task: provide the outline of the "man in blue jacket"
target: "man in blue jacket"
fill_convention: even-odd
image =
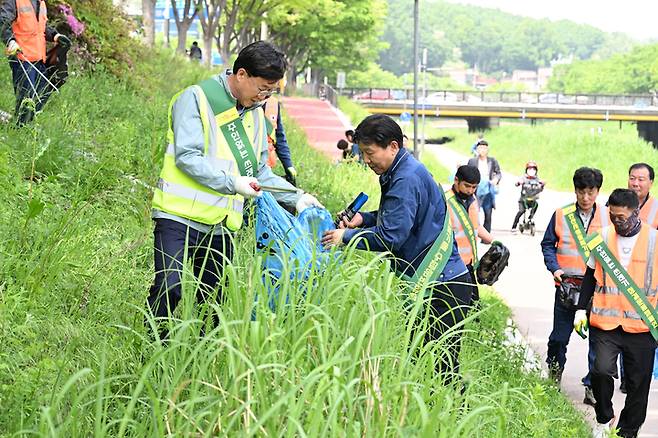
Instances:
[[[377,114],[365,118],[357,128],[355,134],[364,162],[378,175],[381,188],[381,197],[379,210],[366,213],[357,213],[350,222],[343,222],[339,229],[326,232],[322,242],[326,246],[343,245],[357,238],[356,248],[374,251],[388,251],[394,255],[394,269],[398,274],[413,277],[434,244],[442,236],[447,212],[447,204],[443,193],[423,164],[417,161],[403,145],[403,134],[398,124],[388,116]],[[435,340],[464,319],[471,301],[474,286],[470,274],[460,257],[454,237],[450,233],[447,254],[447,262],[441,272],[430,280],[434,282],[431,293],[430,325],[425,337],[426,342]],[[459,371],[458,357],[460,346],[460,337],[458,333],[450,341],[450,357],[444,357],[437,361],[436,368],[450,382]]]

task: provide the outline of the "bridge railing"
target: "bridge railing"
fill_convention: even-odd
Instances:
[[[442,104],[454,102],[459,103],[511,103],[544,104],[585,105],[646,107],[658,107],[658,96],[651,94],[629,94],[625,95],[591,94],[582,93],[576,94],[569,94],[549,92],[528,92],[453,90],[427,90],[424,97],[419,95],[419,102],[429,104]],[[413,101],[413,89],[358,88],[342,88],[339,93],[355,100],[380,101],[392,100],[399,101]]]

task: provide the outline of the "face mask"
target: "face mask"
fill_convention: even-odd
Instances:
[[[537,172],[537,170],[533,168],[530,168],[526,170],[527,175],[532,177],[536,176]]]
[[[618,235],[625,237],[630,237],[638,233],[641,227],[641,222],[639,218],[639,209],[637,209],[625,220],[613,220],[612,222]]]

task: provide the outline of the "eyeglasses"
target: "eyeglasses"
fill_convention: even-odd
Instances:
[[[257,88],[258,92],[256,96],[261,99],[267,98],[271,96],[278,91],[277,88],[269,89],[271,88],[266,88],[264,89],[260,87]],[[249,79],[253,79],[256,77],[249,75]]]
[[[275,89],[264,89],[264,90],[259,88],[258,90],[257,97],[260,98],[267,98],[271,96],[277,92],[277,90]]]

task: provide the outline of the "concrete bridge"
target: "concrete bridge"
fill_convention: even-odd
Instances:
[[[418,115],[429,117],[463,118],[467,120],[470,131],[482,131],[498,125],[500,118],[528,120],[547,119],[560,119],[606,121],[628,121],[636,123],[639,136],[658,148],[658,97],[654,95],[608,95],[512,92],[503,92],[428,90],[424,96],[418,96]],[[413,113],[413,90],[387,89],[341,89],[340,93],[357,101],[372,113],[381,113],[398,116],[404,113]]]

